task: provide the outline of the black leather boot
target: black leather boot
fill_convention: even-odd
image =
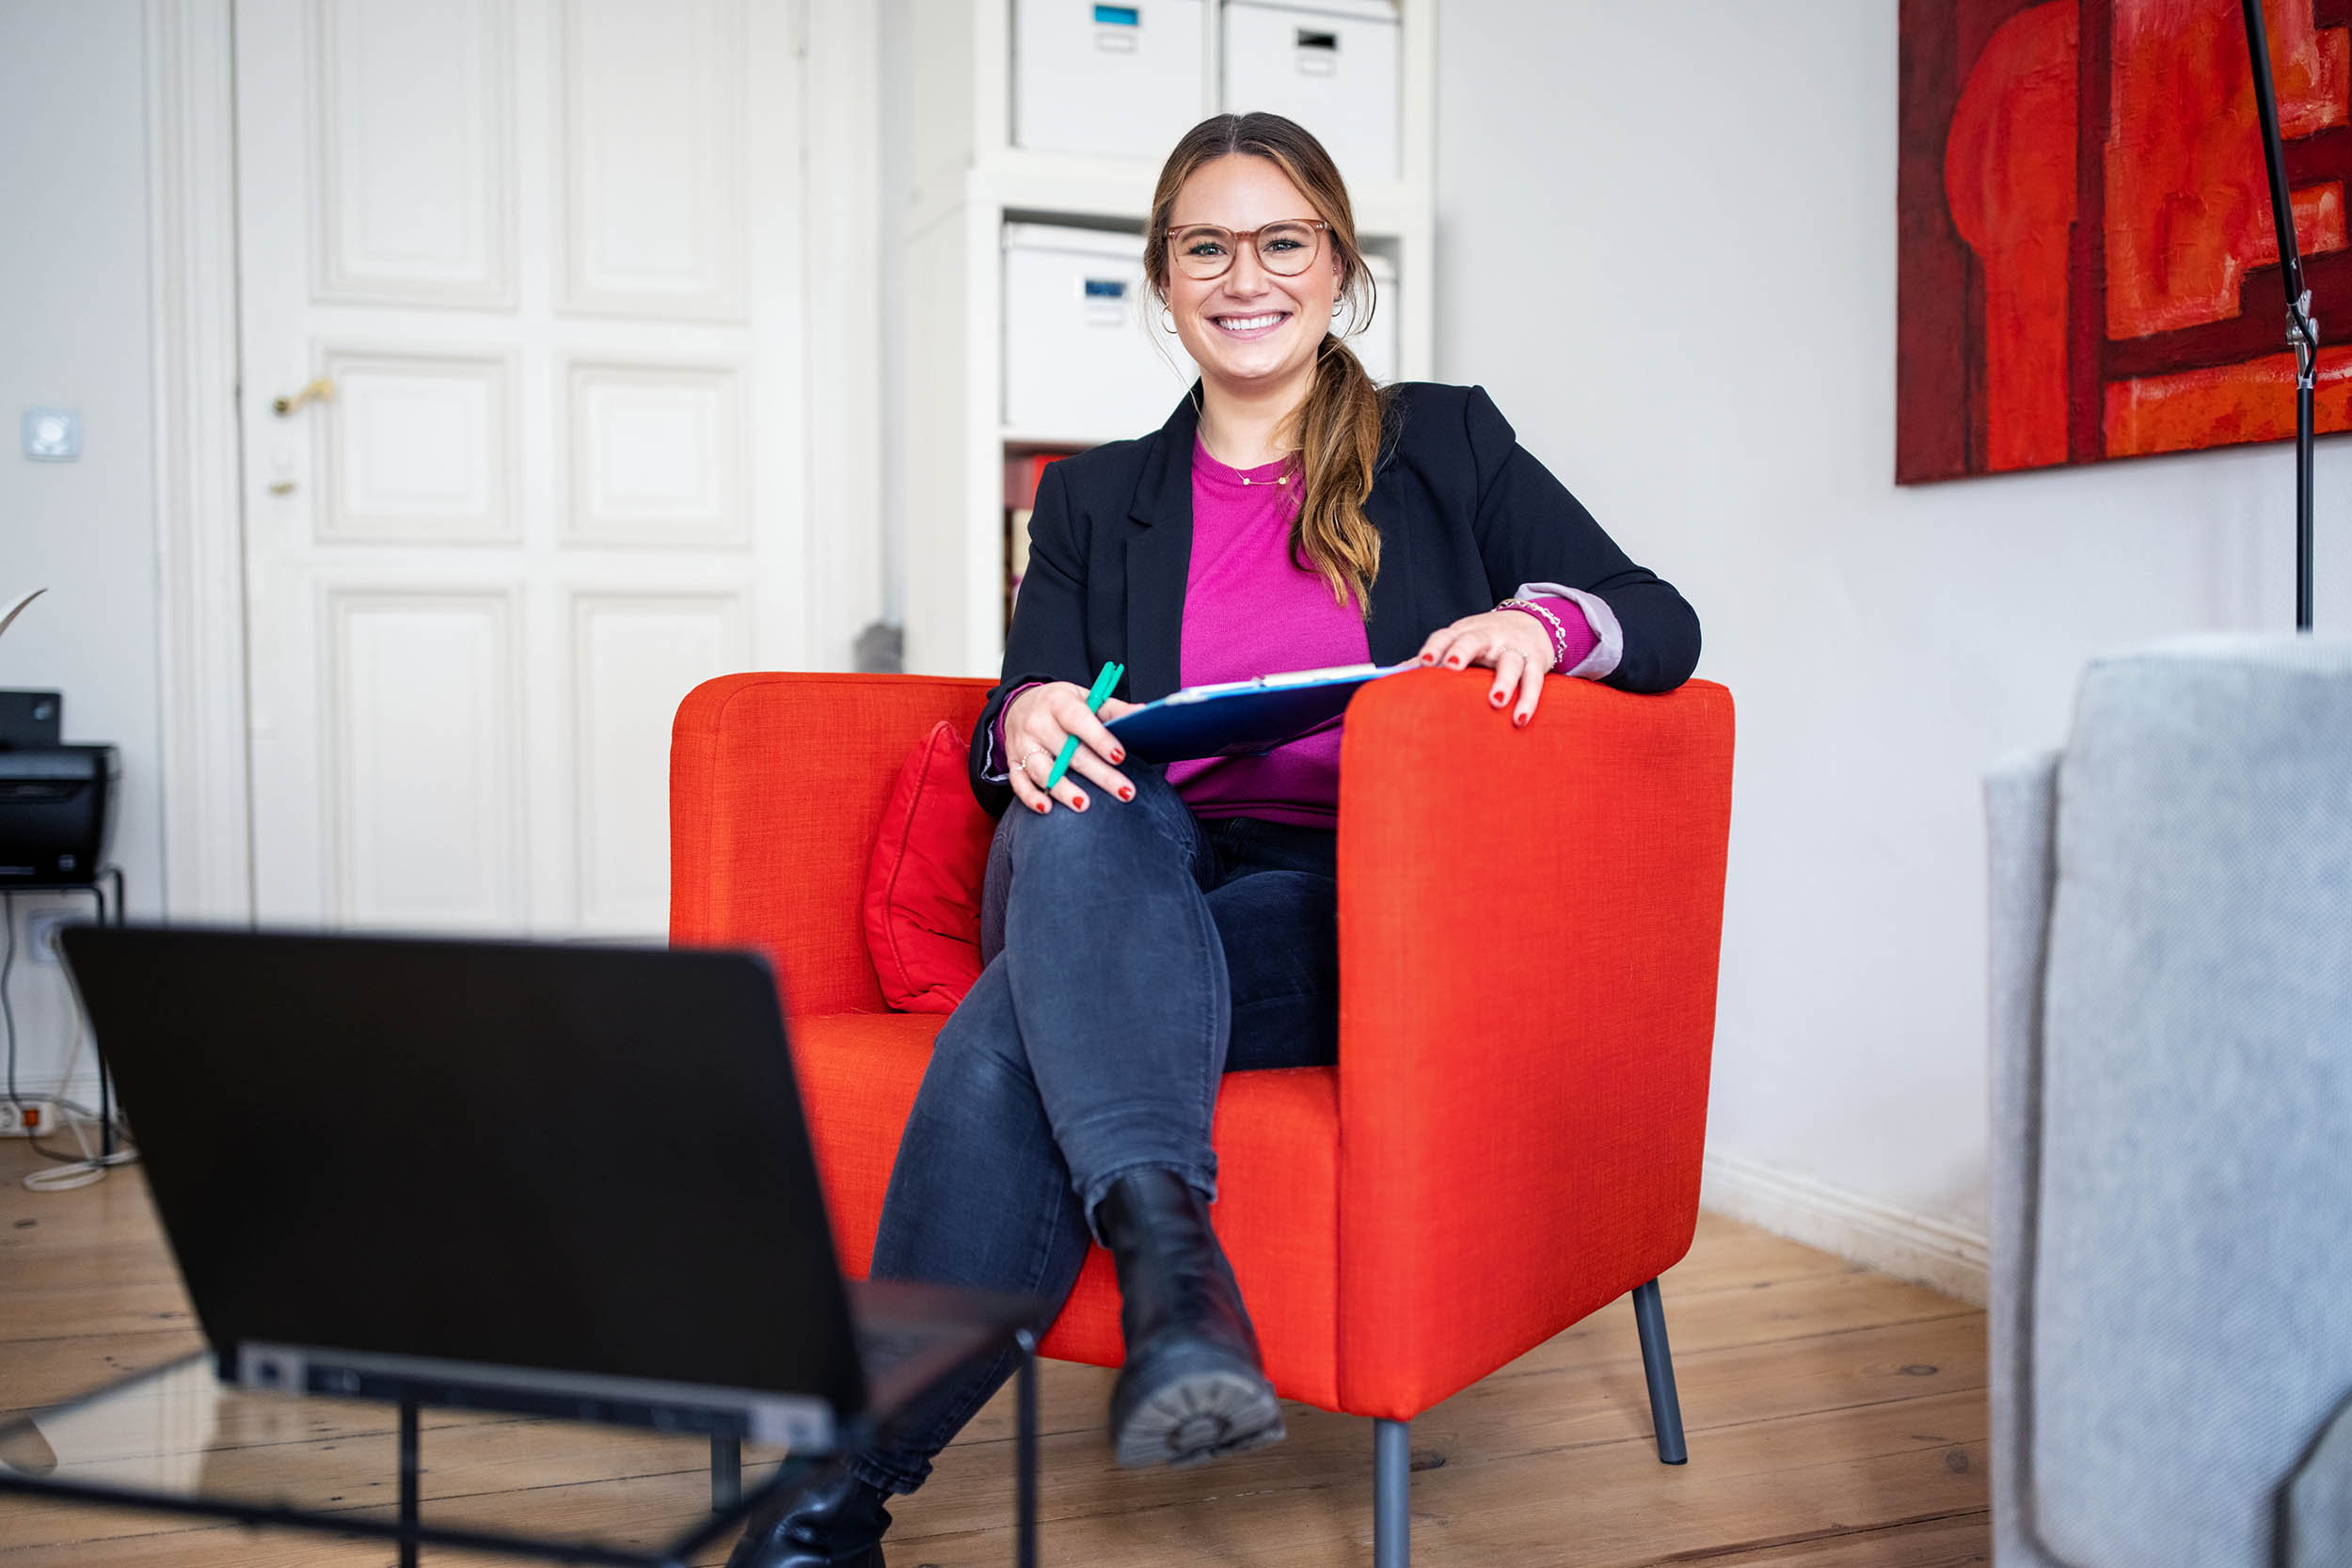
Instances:
[[[1279,1405],[1263,1371],[1257,1340],[1230,1266],[1213,1232],[1206,1199],[1171,1171],[1142,1170],[1119,1178],[1095,1210],[1098,1227],[1113,1255],[1121,1293],[1125,1360],[1112,1394],[1110,1432],[1118,1465],[1193,1465],[1272,1443],[1285,1435]]]
[[[862,1481],[843,1466],[833,1466],[754,1513],[725,1568],[885,1568],[881,1541],[892,1519],[883,1504],[889,1495]]]

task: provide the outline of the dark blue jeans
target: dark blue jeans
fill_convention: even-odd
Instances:
[[[969,1285],[1041,1297],[1049,1323],[1073,1285],[1089,1246],[1092,1210],[1120,1175],[1143,1168],[1169,1169],[1213,1198],[1216,1176],[1210,1129],[1219,1077],[1228,1070],[1331,1064],[1337,1057],[1335,834],[1251,817],[1198,820],[1155,767],[1128,767],[1137,796],[1127,803],[1095,787],[1087,812],[1009,810],[993,842],[984,897],[981,976],[940,1032],[887,1187],[872,1270],[875,1276]],[[850,1461],[867,1482],[899,1493],[914,1490],[940,1451],[1015,1368],[1009,1352],[927,1398],[897,1422],[885,1442]]]

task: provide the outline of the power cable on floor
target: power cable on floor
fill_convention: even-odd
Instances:
[[[28,1133],[27,1142],[34,1153],[56,1164],[54,1168],[31,1172],[21,1180],[24,1188],[40,1192],[67,1191],[99,1181],[112,1166],[135,1161],[138,1156],[118,1119],[115,1129],[117,1149],[104,1155],[89,1139],[89,1130],[101,1123],[96,1112],[59,1094],[32,1097],[54,1111],[64,1131],[72,1132],[80,1151],[71,1155],[44,1148],[39,1137]],[[9,990],[16,948],[13,889],[0,891],[0,1034],[5,1034],[6,1096],[24,1126],[26,1101],[17,1086],[18,1039]],[[88,1034],[78,996],[74,1000],[75,1032],[60,1085],[71,1084]]]

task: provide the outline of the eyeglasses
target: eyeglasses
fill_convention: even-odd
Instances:
[[[1174,263],[1190,278],[1205,281],[1224,276],[1244,245],[1253,245],[1261,266],[1271,275],[1289,277],[1305,272],[1318,259],[1322,232],[1331,226],[1320,219],[1284,220],[1240,233],[1217,226],[1198,225],[1168,228],[1165,232],[1170,241]]]

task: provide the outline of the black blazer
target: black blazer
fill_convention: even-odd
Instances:
[[[1384,665],[1410,658],[1432,631],[1491,608],[1527,582],[1552,582],[1595,594],[1613,610],[1623,631],[1623,659],[1604,684],[1633,691],[1666,691],[1690,677],[1701,643],[1696,614],[1672,586],[1629,560],[1567,490],[1527,451],[1482,388],[1408,382],[1388,388],[1389,417],[1366,512],[1381,537],[1380,569],[1371,591],[1367,626],[1370,658]],[[1123,661],[1127,673],[1114,695],[1138,704],[1165,696],[1180,687],[1181,631],[1192,539],[1191,459],[1197,433],[1196,387],[1158,432],[1061,459],[1044,468],[1030,525],[1031,555],[1010,626],[1003,668],[972,736],[970,768],[975,796],[993,816],[1012,803],[1010,785],[985,778],[991,737],[1007,693],[1028,682],[1060,680],[1089,687],[1105,661]]]

